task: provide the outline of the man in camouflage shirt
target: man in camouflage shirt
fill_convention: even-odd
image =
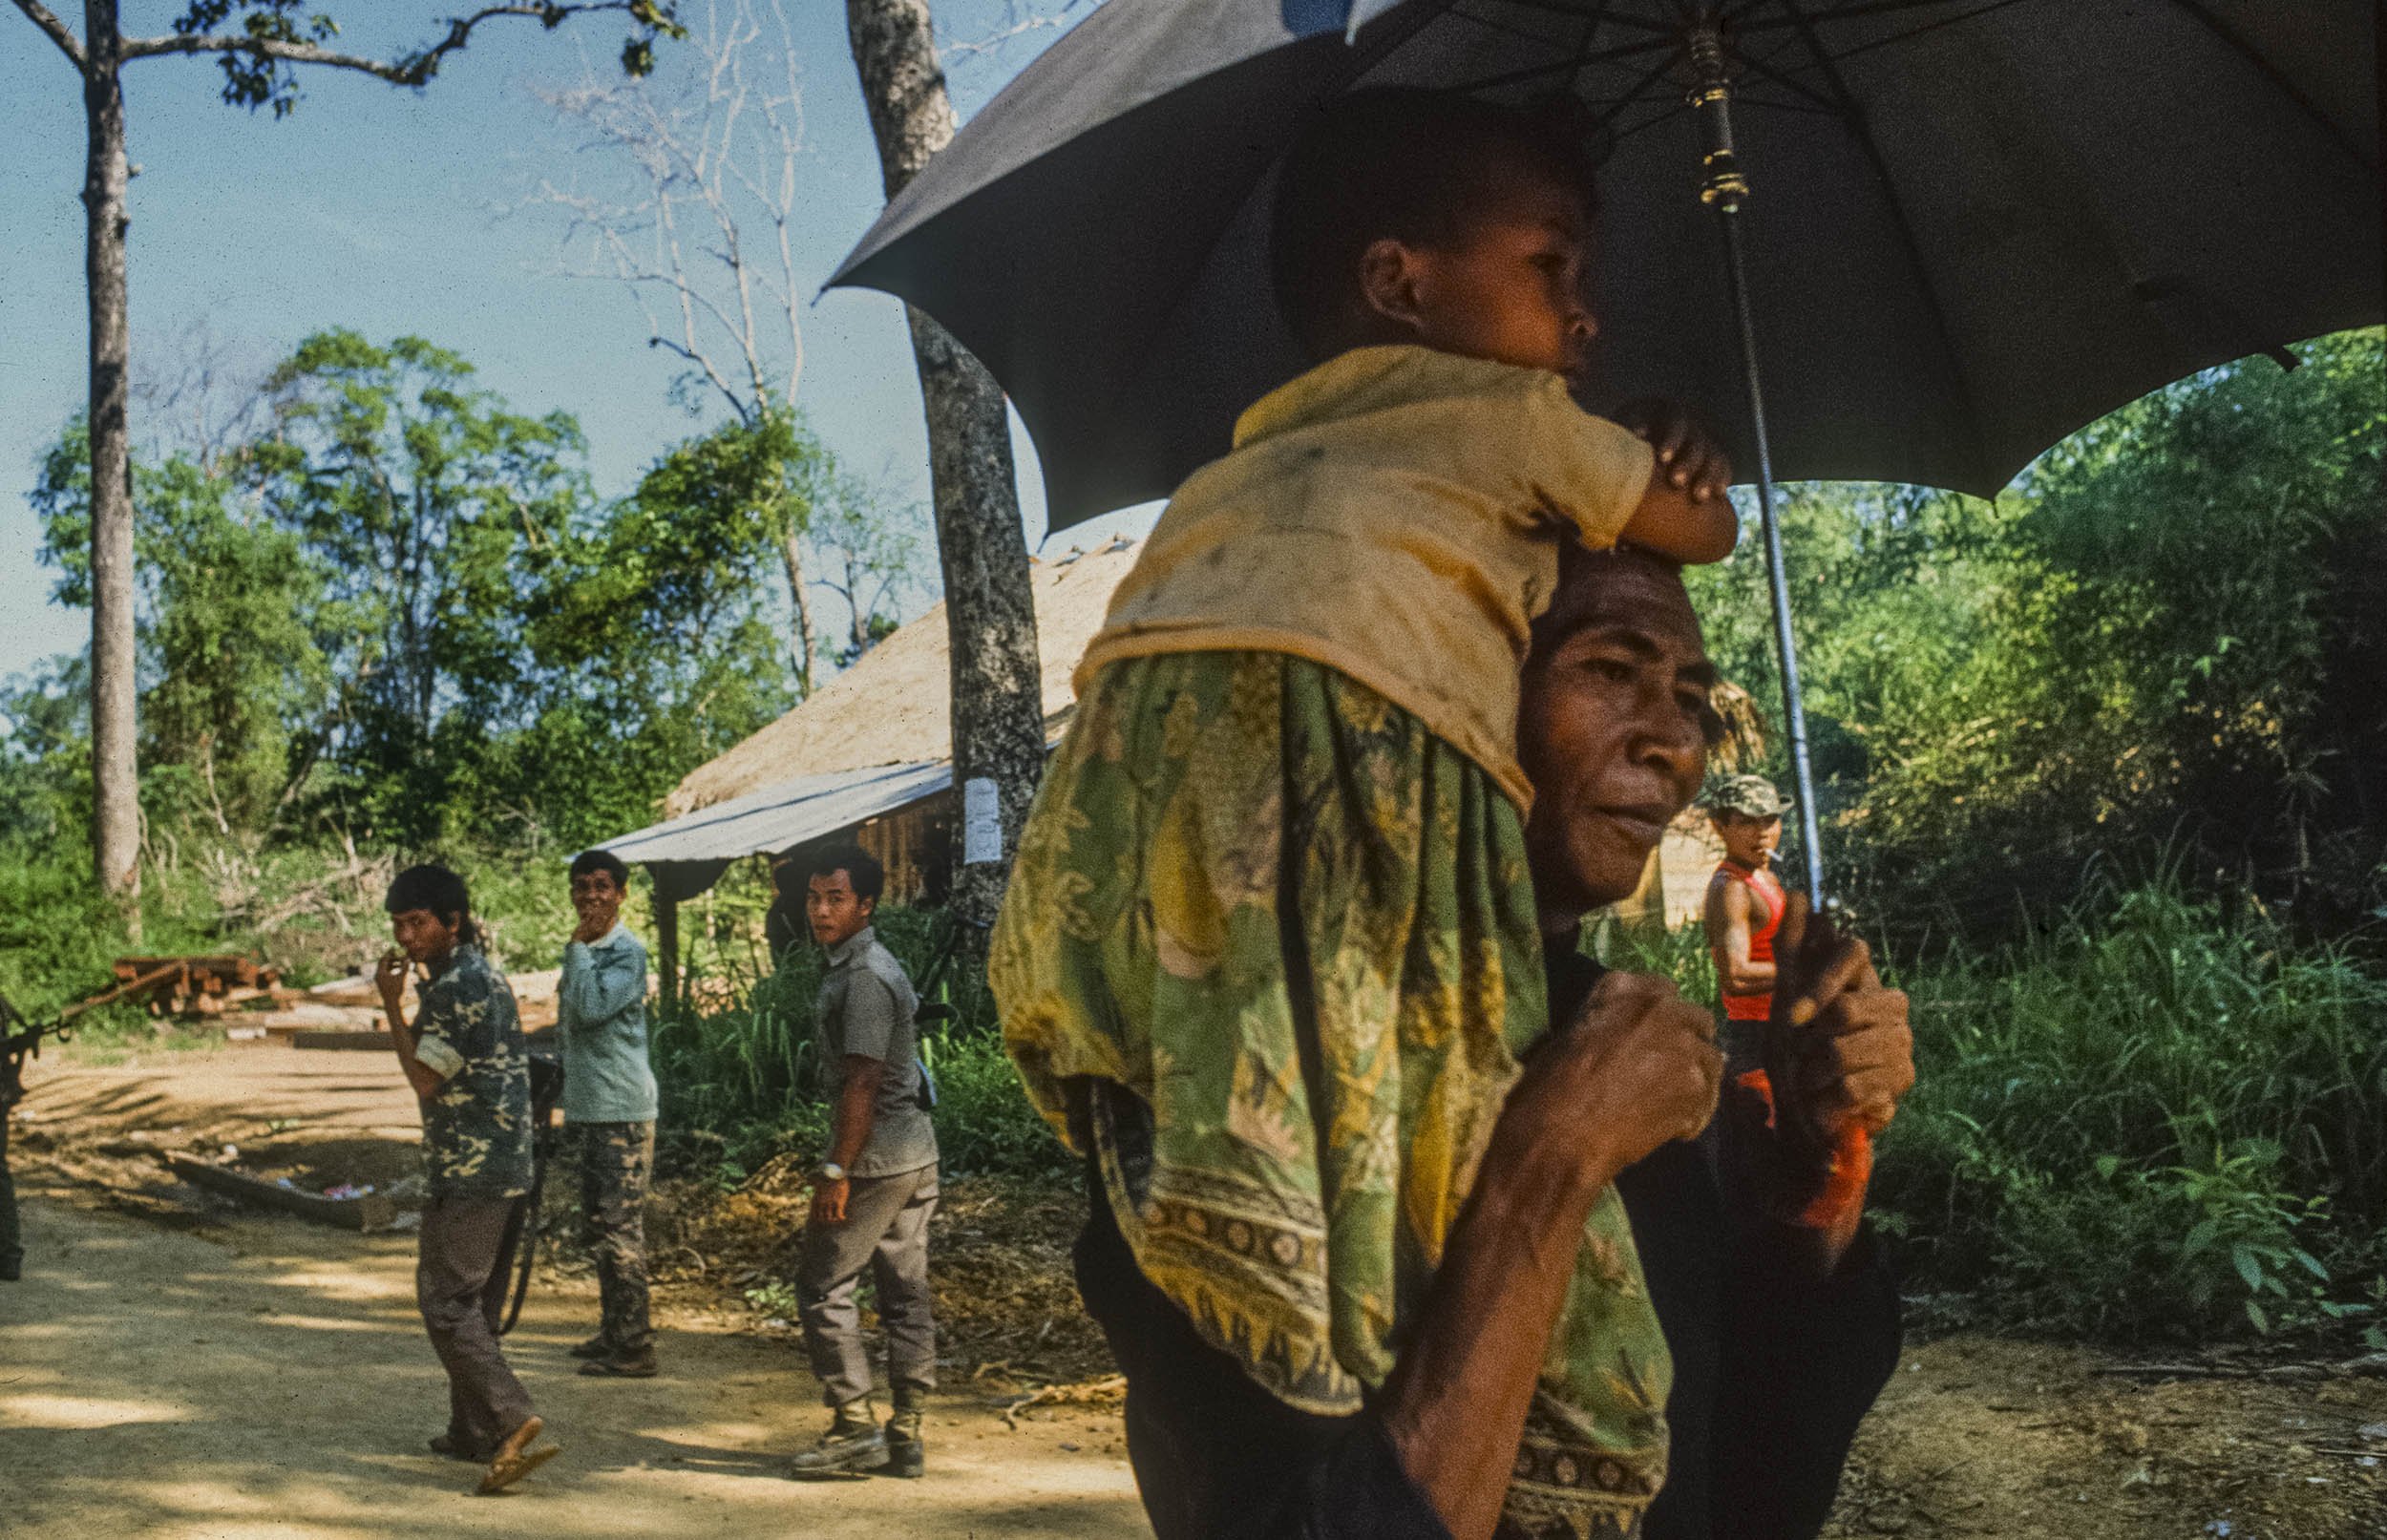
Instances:
[[[385,900],[399,949],[387,954],[375,975],[402,1070],[422,1103],[427,1197],[421,1219],[416,1299],[428,1333],[450,1381],[449,1429],[431,1443],[436,1452],[487,1465],[479,1489],[490,1493],[510,1485],[559,1451],[533,1447],[544,1426],[499,1350],[497,1336],[513,1248],[519,1237],[533,1161],[528,1056],[510,986],[484,956],[462,878],[439,866],[416,866],[397,875]],[[426,972],[414,1023],[408,1024],[400,1005],[409,974],[417,965]]]

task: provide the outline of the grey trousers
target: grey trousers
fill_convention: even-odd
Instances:
[[[870,1394],[873,1382],[855,1294],[865,1266],[874,1274],[877,1307],[889,1340],[890,1379],[901,1404],[935,1386],[935,1336],[928,1274],[927,1227],[939,1197],[938,1167],[933,1164],[909,1173],[851,1179],[845,1222],[837,1225],[811,1225],[803,1234],[798,1263],[797,1291],[806,1347],[814,1375],[823,1382],[825,1405],[837,1408]]]
[[[510,1257],[518,1233],[518,1199],[448,1194],[430,1197],[422,1212],[416,1287],[418,1306],[432,1344],[450,1381],[450,1434],[474,1454],[490,1450],[534,1413],[530,1398],[500,1354],[497,1334],[511,1278]]]

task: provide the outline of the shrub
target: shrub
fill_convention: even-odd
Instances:
[[[2256,908],[2234,921],[2172,882],[2090,897],[1993,955],[1942,954],[1894,979],[1912,998],[1919,1082],[1880,1149],[1872,1200],[1886,1227],[1900,1235],[1911,1288],[1972,1292],[2000,1323],[2121,1340],[2188,1339],[2247,1328],[2267,1332],[2364,1318],[2365,1297],[2387,1267],[2387,977],[2345,948],[2300,943]],[[1674,957],[1686,995],[1701,992],[1705,947],[1693,926],[1665,942],[1635,941],[1642,957]]]
[[[682,1169],[712,1162],[726,1180],[737,1181],[775,1155],[793,1152],[812,1160],[825,1150],[832,1133],[828,1109],[820,1096],[814,1007],[824,965],[818,949],[802,945],[784,956],[777,970],[759,979],[725,979],[735,1004],[712,1010],[664,1013],[656,1023],[653,1050],[665,1127]],[[928,1005],[945,1005],[953,1018],[923,1029],[920,1053],[936,1081],[940,1100],[935,1118],[943,1168],[949,1173],[1056,1174],[1068,1171],[1071,1159],[1027,1103],[1004,1051],[982,969],[955,939],[951,920],[940,912],[889,906],[877,918],[877,937],[902,961]]]

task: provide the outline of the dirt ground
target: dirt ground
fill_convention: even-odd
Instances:
[[[511,1352],[567,1453],[504,1500],[466,1497],[471,1472],[420,1447],[442,1420],[441,1382],[412,1310],[410,1234],[355,1234],[243,1212],[172,1180],[147,1150],[238,1148],[244,1168],[308,1185],[403,1183],[414,1165],[415,1114],[393,1067],[372,1055],[257,1047],[37,1065],[16,1147],[31,1251],[26,1282],[0,1290],[0,1454],[12,1540],[126,1535],[185,1540],[343,1540],[369,1535],[710,1534],[766,1526],[836,1537],[1144,1534],[1111,1398],[1074,1388],[1106,1373],[1098,1339],[1075,1310],[1065,1259],[1074,1200],[1008,1184],[952,1182],[935,1239],[944,1341],[927,1481],[795,1485],[778,1478],[781,1461],[814,1432],[821,1412],[791,1327],[787,1246],[802,1201],[791,1173],[769,1173],[728,1199],[684,1188],[662,1193],[652,1222],[665,1377],[637,1383],[578,1379],[561,1349],[591,1328],[595,1290],[567,1246],[541,1268]],[[2146,1379],[2092,1351],[1961,1334],[1913,1345],[1860,1439],[1828,1535],[2080,1537],[2083,1540],[2387,1540],[2387,1380],[2344,1375]],[[549,1226],[560,1230],[565,1198],[550,1193]]]

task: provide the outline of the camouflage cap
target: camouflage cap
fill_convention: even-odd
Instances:
[[[1783,797],[1771,782],[1760,775],[1742,774],[1723,778],[1711,785],[1700,800],[1700,805],[1713,813],[1730,813],[1760,819],[1782,816],[1791,810],[1793,804]]]

